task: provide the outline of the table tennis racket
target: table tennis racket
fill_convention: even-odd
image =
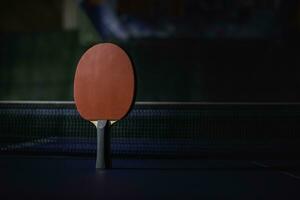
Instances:
[[[82,118],[92,122],[97,127],[97,151],[96,168],[103,169],[109,167],[109,151],[106,145],[109,144],[107,133],[111,121],[116,121],[122,119],[128,113],[134,102],[135,90],[135,75],[132,63],[125,51],[116,45],[111,43],[105,43],[101,44],[97,44],[86,51],[81,58],[77,66],[74,81],[74,98],[77,109]]]

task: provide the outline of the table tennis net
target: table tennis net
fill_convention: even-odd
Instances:
[[[300,152],[300,105],[296,104],[218,104],[146,104],[136,104],[131,112],[122,120],[112,125],[110,129],[111,156],[121,158],[135,157],[142,158],[154,157],[159,158],[194,158],[227,158],[237,157],[242,159],[252,157],[292,157],[297,158]],[[73,103],[0,103],[0,154],[61,155],[77,155],[94,156],[96,152],[96,130],[94,126],[80,117]]]

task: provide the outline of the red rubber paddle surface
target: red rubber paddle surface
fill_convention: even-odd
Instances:
[[[135,80],[133,67],[131,61],[126,53],[119,46],[109,43],[104,43],[102,44],[98,44],[87,50],[81,58],[77,66],[74,82],[74,97],[77,109],[83,118],[90,121],[103,120],[118,120],[124,117],[130,109],[134,98]]]

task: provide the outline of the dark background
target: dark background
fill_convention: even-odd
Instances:
[[[2,0],[0,8],[0,100],[73,100],[73,79],[77,62],[84,51],[96,43],[107,42],[115,42],[125,49],[130,55],[135,65],[138,78],[137,101],[233,101],[256,102],[261,101],[284,102],[299,102],[300,98],[299,40],[300,8],[297,0],[282,1],[278,0],[245,0],[241,1],[231,0],[188,0],[164,1],[148,0],[144,1],[134,0],[123,0],[118,3],[115,10],[122,23],[138,22],[149,29],[157,31],[141,36],[131,36],[125,40],[103,32],[97,9],[106,4],[104,0],[88,0],[82,1],[64,0],[49,0],[45,1],[31,0],[26,1],[10,0]]]

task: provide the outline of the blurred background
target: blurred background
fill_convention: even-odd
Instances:
[[[226,102],[233,101],[254,102],[261,101],[284,102],[300,102],[300,63],[298,54],[299,50],[300,5],[298,0],[167,0],[163,1],[153,0],[31,0],[24,1],[14,0],[2,0],[0,8],[0,100],[73,100],[73,79],[77,63],[84,52],[94,44],[105,42],[114,42],[124,48],[132,58],[136,68],[138,84],[137,101],[197,101]]]

